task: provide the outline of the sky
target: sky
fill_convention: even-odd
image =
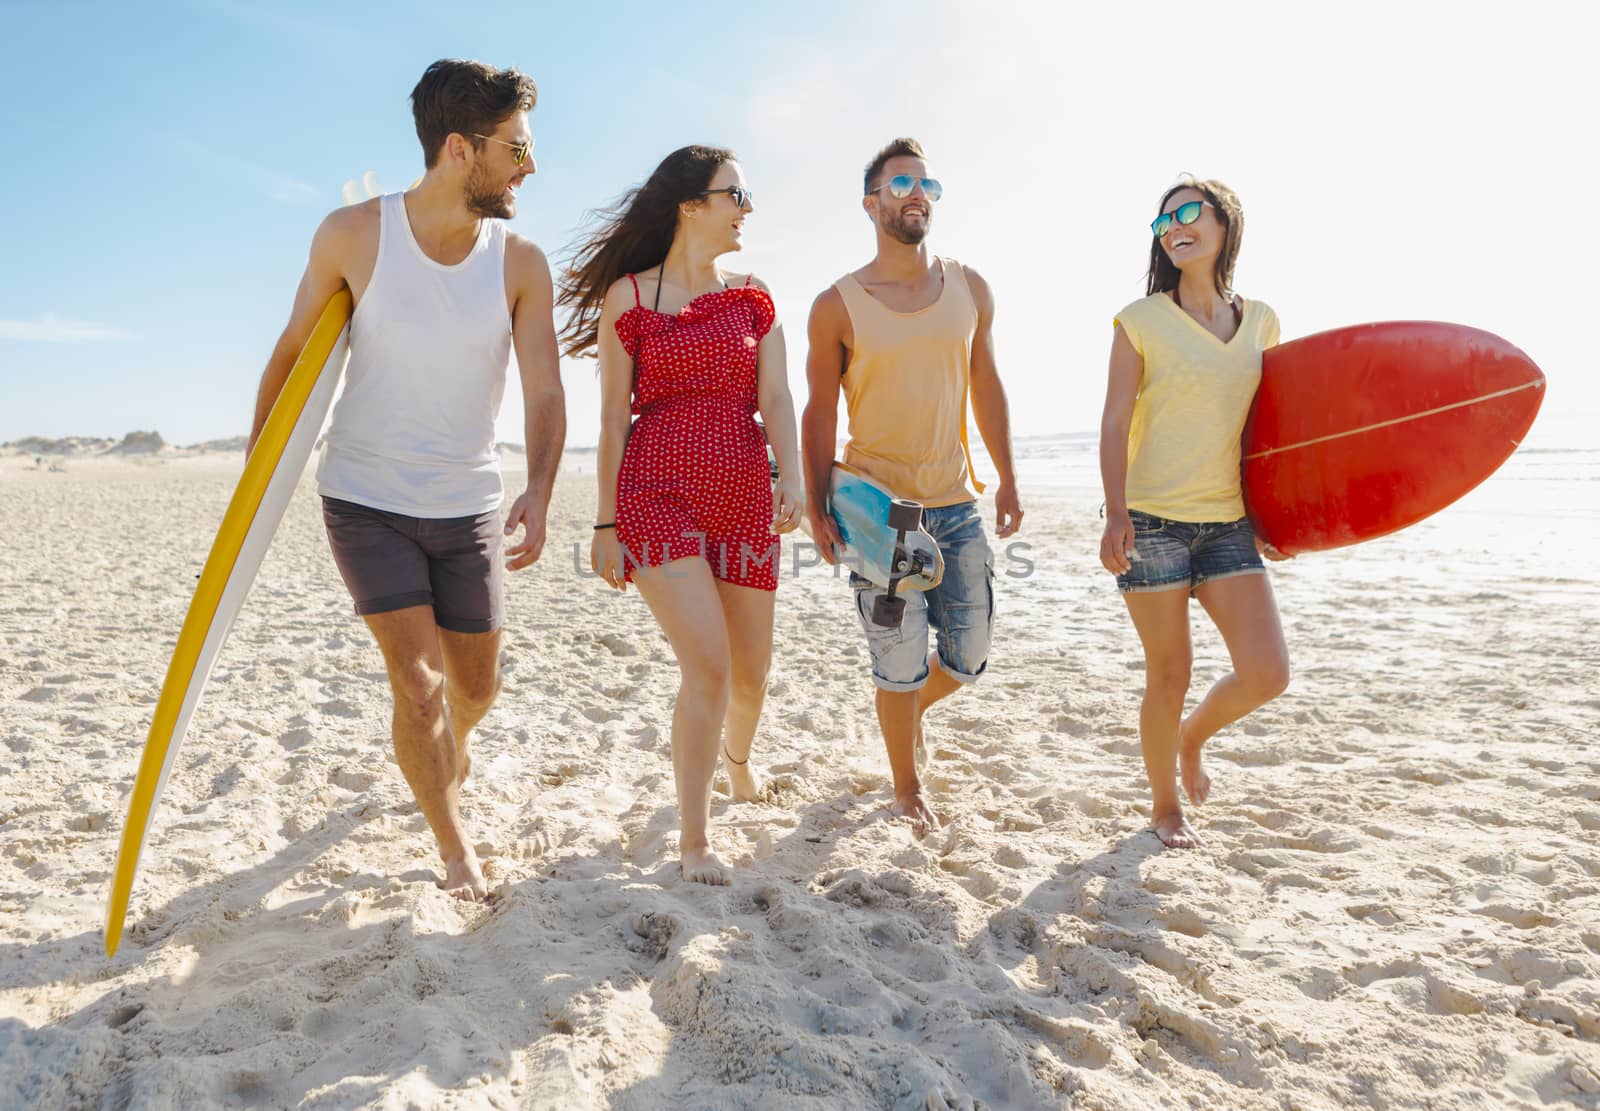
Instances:
[[[944,189],[929,244],[980,271],[996,293],[995,345],[1017,436],[1083,432],[1098,426],[1114,312],[1142,295],[1151,221],[1161,195],[1183,172],[1224,180],[1241,195],[1247,219],[1235,287],[1277,309],[1286,339],[1348,324],[1394,319],[1440,319],[1486,328],[1523,348],[1548,374],[1548,399],[1530,442],[1590,442],[1600,403],[1587,240],[1600,234],[1593,208],[1597,96],[1587,77],[1600,6],[1545,3],[1014,3],[1010,2],[633,4],[387,2],[383,7],[209,0],[139,4],[0,0],[0,117],[8,148],[0,184],[0,443],[28,436],[113,436],[148,428],[179,444],[245,434],[261,369],[287,317],[314,228],[367,173],[386,191],[406,187],[423,169],[407,97],[424,68],[438,57],[469,57],[525,70],[540,86],[531,122],[539,173],[522,188],[514,228],[559,260],[590,212],[642,180],[667,152],[692,141],[733,147],[756,197],[743,251],[725,264],[759,274],[773,290],[785,327],[797,410],[804,405],[805,315],[818,292],[871,257],[874,236],[859,201],[861,169],[880,145],[901,134],[919,138]],[[570,446],[596,442],[599,403],[592,361],[564,363]],[[513,369],[497,436],[521,442],[521,400]]]

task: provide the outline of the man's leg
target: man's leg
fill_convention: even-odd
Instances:
[[[939,826],[939,819],[923,798],[916,753],[916,743],[921,691],[931,677],[928,668],[928,611],[925,595],[916,592],[904,593],[906,605],[899,628],[880,627],[871,620],[874,602],[884,591],[853,575],[858,616],[867,635],[876,690],[875,707],[891,770],[895,799],[890,812],[910,820],[918,837]]]
[[[413,606],[364,617],[383,651],[394,699],[392,732],[398,764],[438,842],[447,873],[440,886],[456,897],[479,900],[487,896],[487,887],[458,809],[458,752],[445,720],[445,676],[443,652],[432,606]]]
[[[917,720],[918,757],[925,761],[922,718],[929,707],[978,678],[986,669],[992,638],[994,617],[993,558],[976,505],[970,504],[926,511],[929,527],[940,543],[946,571],[939,585],[927,593],[928,620],[936,636],[936,650],[928,656],[928,681],[921,692]]]
[[[445,723],[456,748],[457,785],[465,782],[471,766],[470,733],[492,705],[500,689],[499,670],[500,628],[504,620],[503,563],[500,552],[503,534],[497,510],[473,517],[423,521],[419,526],[419,539],[429,556],[428,572],[435,624],[443,662]]]
[[[457,756],[457,786],[465,782],[471,767],[470,733],[490,709],[501,688],[499,673],[500,634],[498,630],[484,633],[460,633],[439,627],[437,632],[442,654],[445,687],[446,725],[453,738]]]

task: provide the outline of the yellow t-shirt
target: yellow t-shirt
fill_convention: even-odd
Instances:
[[[1131,420],[1126,493],[1128,508],[1187,523],[1235,521],[1245,515],[1241,489],[1241,435],[1260,379],[1262,352],[1279,342],[1280,328],[1276,313],[1264,302],[1244,300],[1243,319],[1234,337],[1226,345],[1162,292],[1129,304],[1114,318],[1143,360],[1142,377]]]

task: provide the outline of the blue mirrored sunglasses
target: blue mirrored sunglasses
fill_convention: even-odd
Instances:
[[[1202,207],[1214,207],[1204,201],[1191,201],[1183,204],[1171,212],[1160,215],[1150,226],[1155,237],[1160,238],[1167,234],[1175,220],[1178,225],[1189,225],[1198,220]]]
[[[889,190],[890,195],[897,199],[904,199],[910,195],[919,183],[927,200],[936,203],[942,195],[942,185],[937,179],[921,178],[903,174],[893,176],[876,188]],[[868,190],[869,194],[877,190]]]

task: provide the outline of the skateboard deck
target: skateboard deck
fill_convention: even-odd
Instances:
[[[938,544],[918,522],[904,532],[904,552],[907,564],[896,574],[895,557],[899,531],[891,522],[891,511],[898,501],[893,493],[875,480],[835,463],[830,478],[829,510],[846,545],[838,557],[841,564],[880,587],[889,588],[892,578],[901,590],[925,591],[939,585],[945,565]],[[902,505],[915,506],[919,520],[921,505],[901,501]]]

